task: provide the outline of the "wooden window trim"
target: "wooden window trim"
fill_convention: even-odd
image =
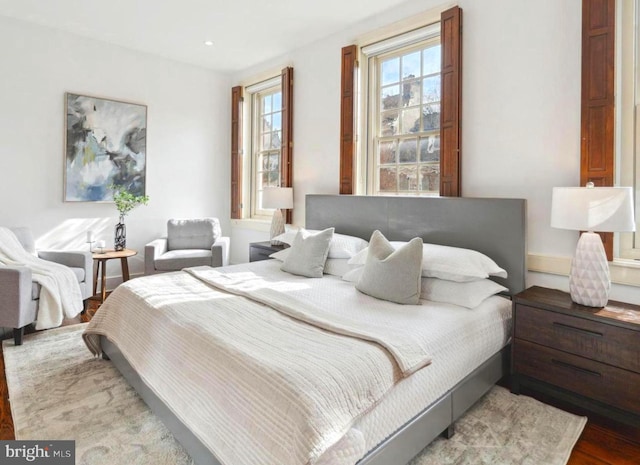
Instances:
[[[615,101],[615,0],[582,0],[582,60],[581,105],[581,150],[580,185],[585,186],[587,182],[592,182],[597,186],[614,186],[615,132],[614,119]],[[608,260],[613,261],[613,233],[601,233]]]
[[[293,67],[287,67],[282,70],[281,74],[282,82],[281,86],[282,96],[282,136],[281,159],[281,187],[293,187],[293,89]],[[285,212],[285,222],[291,225],[293,216],[293,209],[287,209]]]
[[[342,48],[341,75],[341,107],[340,130],[340,194],[354,194],[354,164],[356,133],[356,111],[355,107],[356,85],[356,73],[358,49],[356,45],[350,45]]]
[[[462,54],[462,9],[456,6],[441,13],[442,80],[441,99],[442,108],[441,115],[440,144],[440,196],[461,196],[461,156]],[[340,194],[353,194],[355,183],[354,159],[356,143],[356,113],[355,109],[357,56],[358,50],[356,45],[350,45],[342,48],[341,75],[340,152]]]
[[[456,6],[444,11],[441,15],[441,109],[440,136],[440,196],[457,197],[461,196],[461,129],[462,55],[462,9]]]
[[[242,219],[242,190],[243,168],[243,135],[242,118],[243,90],[242,86],[236,86],[232,88],[231,105],[231,219]]]

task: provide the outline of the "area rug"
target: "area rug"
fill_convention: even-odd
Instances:
[[[17,439],[76,439],[76,464],[81,465],[133,464],[184,465],[193,463],[186,452],[109,362],[92,356],[82,342],[81,334],[87,324],[79,324],[25,336],[23,346],[14,346],[12,341],[4,341],[4,355],[11,407]],[[587,419],[578,417],[546,405],[526,396],[515,396],[503,388],[495,387],[456,424],[456,434],[451,440],[437,439],[412,461],[411,465],[482,464],[565,465]]]

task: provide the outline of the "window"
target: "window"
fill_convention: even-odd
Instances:
[[[340,194],[394,195],[427,195],[460,196],[461,127],[460,122],[462,63],[462,10],[456,6],[439,13],[440,21],[365,46],[360,49],[355,45],[342,47],[342,64],[340,130]]]
[[[262,208],[262,192],[265,187],[293,187],[293,67],[282,68],[281,75],[246,87],[236,86],[232,88],[231,109],[231,217],[235,219],[249,218],[264,219],[271,217],[273,210]],[[292,221],[292,208],[285,211],[287,223]]]
[[[439,41],[439,29],[432,28],[431,35],[435,36],[418,44],[385,53],[381,52],[369,57],[369,89],[367,166],[369,166],[367,191],[375,195],[401,194],[399,195],[439,195],[440,159],[440,75],[441,49]]]
[[[252,114],[251,132],[252,136],[251,145],[251,217],[270,216],[273,211],[262,208],[262,192],[265,187],[279,187],[281,183],[280,174],[281,170],[282,124],[282,95],[280,77],[269,81],[264,85],[275,84],[262,89],[252,92],[250,87]]]

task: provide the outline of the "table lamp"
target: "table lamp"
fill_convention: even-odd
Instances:
[[[601,238],[596,232],[616,232],[635,231],[635,225],[631,187],[594,187],[593,183],[587,183],[587,187],[553,187],[551,215],[551,226],[555,228],[582,231],[586,231],[581,234],[571,266],[569,285],[571,298],[575,303],[592,307],[604,307],[607,303],[611,285],[608,262]]]
[[[283,245],[283,243],[273,239],[275,237],[285,232],[285,221],[282,213],[282,209],[288,209],[293,208],[293,189],[289,187],[269,187],[263,189],[262,204],[262,208],[274,208],[276,209],[273,215],[270,232],[270,241],[271,245]]]

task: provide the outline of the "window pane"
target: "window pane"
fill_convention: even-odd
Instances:
[[[436,136],[430,136],[420,139],[420,162],[439,162],[440,158],[440,136],[438,135]]]
[[[261,173],[260,172],[260,177],[259,177],[261,181],[259,187],[261,189],[269,186],[269,171],[265,171]]]
[[[414,77],[418,77],[421,75],[420,70],[420,51],[415,52],[402,56],[402,75],[403,79]]]
[[[281,118],[282,114],[280,111],[275,113],[272,116],[272,130],[281,130]]]
[[[381,142],[379,148],[379,164],[385,164],[396,163],[396,144],[394,141]]]
[[[278,131],[272,133],[271,146],[272,149],[279,149],[281,146],[281,133],[282,132]]]
[[[398,174],[398,190],[403,191],[418,190],[418,167],[415,165],[411,166],[403,166],[399,167]]]
[[[386,168],[380,168],[379,173],[379,190],[383,192],[396,192],[397,190],[396,168]]]
[[[269,156],[261,155],[259,155],[259,160],[258,164],[260,172],[261,171],[265,171],[269,169],[269,165],[270,161],[269,160]]]
[[[440,104],[429,104],[423,106],[422,116],[423,118],[423,130],[431,130],[440,128]]]
[[[270,171],[269,173],[268,171],[269,177],[269,186],[272,187],[277,187],[279,184],[279,172],[277,171]]]
[[[438,102],[440,101],[440,97],[441,85],[440,75],[423,79],[423,103]]]
[[[262,128],[262,132],[267,132],[271,130],[271,115],[264,115],[262,118],[262,123],[263,121]]]
[[[402,99],[402,103],[403,107],[415,105],[420,105],[420,80],[411,80],[413,81],[403,82],[402,86],[403,92]]]
[[[399,93],[400,85],[394,85],[387,87],[383,88],[381,94],[381,110],[386,110],[391,109],[398,108],[400,101],[400,91]]]
[[[441,45],[437,45],[429,48],[423,51],[423,75],[426,75],[439,72],[441,65]]]
[[[282,109],[282,94],[281,92],[277,92],[273,94],[273,104],[272,111],[278,111]]]
[[[398,111],[390,111],[382,113],[381,118],[381,136],[389,136],[394,135],[398,133]]]
[[[417,139],[411,139],[403,141],[399,144],[399,163],[415,163],[417,160]]]
[[[277,154],[273,155],[268,156],[269,160],[268,170],[272,171],[279,172],[279,162],[280,156]]]
[[[261,151],[269,149],[271,141],[271,133],[264,133],[262,137],[262,146],[260,149]]]
[[[439,165],[422,165],[420,168],[420,189],[423,191],[439,191],[439,178],[440,172]]]
[[[272,111],[272,98],[271,94],[266,96],[262,97],[262,114],[269,113]]]
[[[381,64],[381,85],[386,85],[396,83],[400,81],[399,70],[399,58],[394,58],[389,60],[383,61]]]
[[[402,111],[402,124],[401,133],[406,134],[418,132],[420,129],[420,107],[413,107]]]

